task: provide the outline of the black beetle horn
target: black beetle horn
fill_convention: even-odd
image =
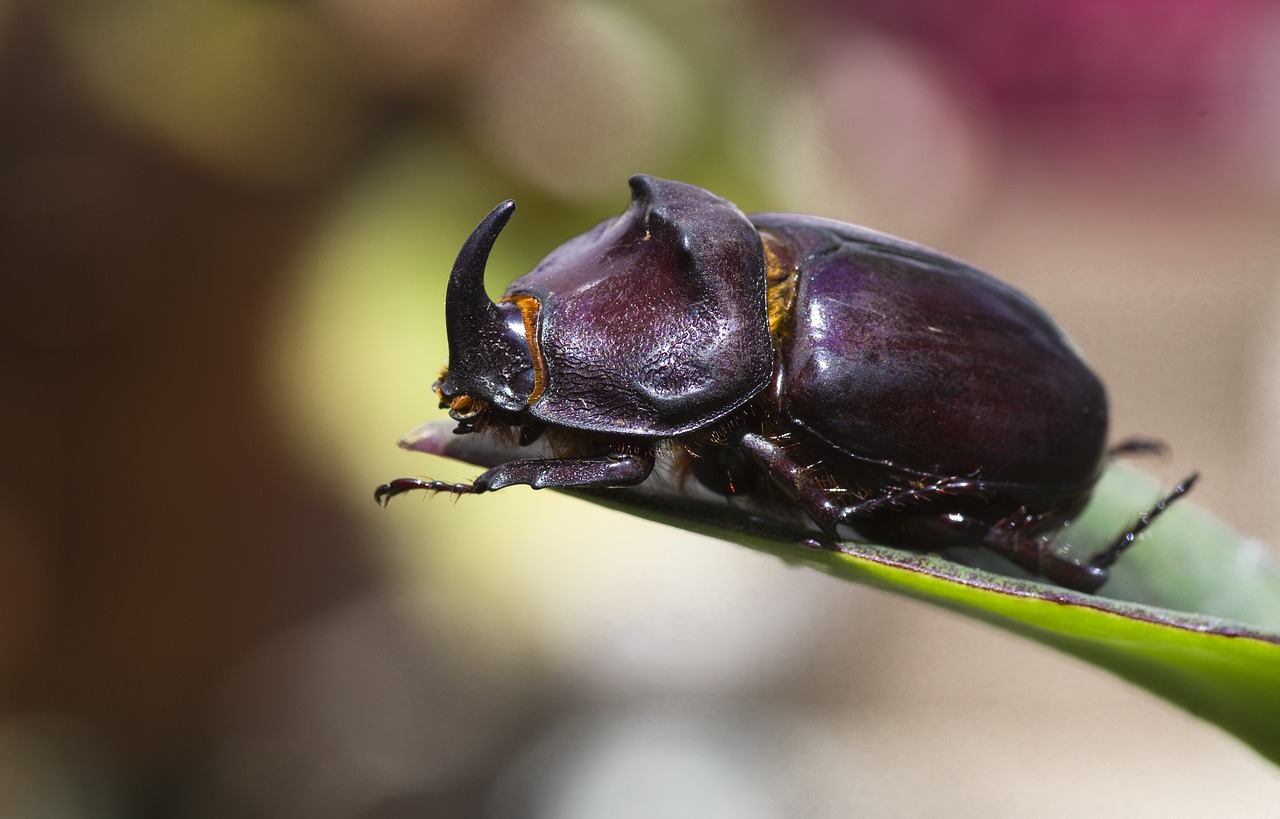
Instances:
[[[518,309],[511,313],[490,300],[485,290],[484,277],[488,257],[499,234],[509,221],[515,209],[515,201],[507,200],[494,208],[473,231],[461,250],[452,269],[446,295],[446,328],[449,346],[449,365],[447,375],[440,387],[445,398],[450,399],[463,395],[486,399],[504,410],[517,411],[524,406],[529,391],[514,387],[512,376],[532,369],[532,364]]]
[[[460,341],[469,340],[475,329],[501,320],[497,306],[490,300],[485,291],[484,278],[487,260],[499,234],[509,221],[515,209],[514,200],[507,200],[494,208],[473,231],[459,253],[453,266],[448,284],[446,302],[447,308],[446,327],[450,344],[451,363],[462,356],[455,356],[455,339]]]

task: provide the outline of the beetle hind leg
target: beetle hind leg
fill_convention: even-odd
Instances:
[[[1089,562],[1081,564],[1055,553],[1053,537],[1031,533],[1039,528],[1044,516],[1028,515],[1013,521],[1005,521],[989,529],[981,540],[981,545],[1037,577],[1072,590],[1088,593],[1095,593],[1110,577],[1106,566],[1096,566]]]
[[[992,524],[990,516],[974,511],[987,510],[1000,490],[974,476],[955,476],[909,486],[885,486],[882,491],[851,502],[842,494],[822,485],[814,471],[772,436],[754,432],[743,432],[734,443],[808,513],[828,534],[835,534],[838,524],[852,525],[859,534],[874,541],[916,549],[932,549],[966,545],[985,548],[1034,575],[1067,588],[1093,593],[1109,578],[1107,568],[1122,549],[1104,551],[1095,562],[1080,564],[1055,553],[1051,538],[1042,535],[1051,520],[1061,520],[1061,512],[1029,513],[1026,508],[1013,508],[1007,516]],[[1135,536],[1149,525],[1149,515],[1129,534]]]
[[[1141,514],[1129,530],[1119,536],[1110,546],[1091,557],[1087,565],[1104,571],[1114,564],[1121,554],[1134,545],[1141,534],[1173,503],[1185,496],[1199,478],[1199,473],[1192,473],[1152,507]]]
[[[1078,563],[1059,556],[1052,551],[1052,537],[1030,536],[1026,533],[1037,530],[1042,518],[1033,516],[993,527],[983,539],[983,545],[1023,568],[1056,584],[1082,592],[1093,593],[1109,579],[1110,569],[1122,554],[1136,543],[1140,535],[1175,502],[1183,497],[1192,487],[1198,478],[1198,473],[1193,473],[1162,498],[1151,508],[1143,512],[1129,529],[1114,540],[1109,546],[1082,563]]]

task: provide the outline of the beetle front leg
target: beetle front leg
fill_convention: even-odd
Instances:
[[[528,485],[535,489],[550,488],[601,488],[630,486],[643,482],[652,471],[655,461],[653,452],[648,451],[640,453],[614,453],[600,457],[565,459],[520,459],[501,464],[482,473],[470,484],[407,478],[397,479],[375,489],[375,500],[384,506],[391,497],[415,490],[461,494],[478,494],[515,485]]]
[[[522,459],[501,464],[488,470],[477,477],[473,484],[475,493],[494,491],[513,485],[528,485],[535,489],[550,488],[601,488],[630,486],[643,482],[651,473],[655,463],[653,453],[614,453],[600,457],[567,459]]]
[[[385,506],[391,498],[410,491],[419,490],[434,492],[448,492],[452,494],[470,494],[476,491],[472,484],[458,483],[451,483],[435,480],[411,478],[400,478],[381,485],[376,488],[374,494],[375,500],[380,506]]]

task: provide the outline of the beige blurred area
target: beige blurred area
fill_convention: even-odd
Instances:
[[[1111,387],[1115,436],[1160,436],[1173,453],[1143,466],[1168,484],[1200,468],[1195,500],[1250,536],[1280,543],[1275,501],[1280,453],[1280,19],[1266,2],[1111,0],[1052,5],[986,0],[963,14],[944,0],[691,0],[296,0],[0,0],[0,817],[139,817],[422,817],[1275,816],[1280,773],[1236,740],[1095,668],[958,616],[554,495],[520,488],[481,498],[407,497],[379,510],[371,489],[400,474],[464,480],[472,470],[396,449],[398,436],[438,413],[430,387],[446,356],[442,314],[446,273],[463,239],[493,203],[514,196],[520,208],[489,261],[492,293],[564,240],[625,207],[627,176],[640,171],[701,184],[752,210],[798,210],[868,224],[957,254],[1023,288],[1057,317]]]

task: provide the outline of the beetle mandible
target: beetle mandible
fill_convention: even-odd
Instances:
[[[1090,593],[1107,580],[1109,567],[1148,525],[1195,482],[1194,474],[1137,519],[1133,527],[1083,564],[1056,555],[1052,538],[1085,506],[1110,456],[1158,446],[1140,439],[1107,450],[1108,412],[1105,388],[1052,319],[1022,293],[967,264],[930,249],[864,228],[820,218],[776,213],[745,215],[727,200],[692,185],[640,175],[630,179],[632,199],[627,211],[557,248],[494,303],[484,292],[488,254],[516,207],[510,199],[494,208],[463,245],[451,273],[445,297],[449,363],[434,388],[461,434],[516,429],[523,447],[547,433],[558,457],[515,459],[489,469],[467,485],[404,477],[377,488],[378,502],[414,489],[478,494],[511,486],[596,488],[634,486],[649,478],[661,447],[687,458],[687,474],[724,495],[772,497],[803,513],[830,537],[843,525],[865,540],[911,548],[986,547],[1036,575]]]

